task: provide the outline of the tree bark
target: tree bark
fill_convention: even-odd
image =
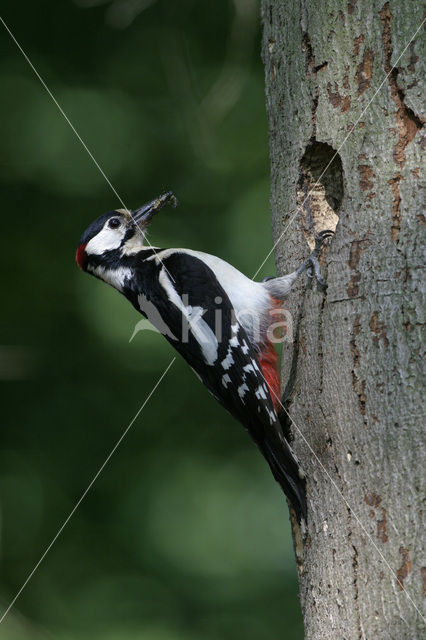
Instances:
[[[424,94],[421,45],[422,5],[416,1],[326,0],[262,0],[264,30],[263,51],[270,136],[271,176],[271,202],[278,274],[293,271],[312,249],[314,232],[326,228],[337,228],[330,245],[323,253],[322,270],[328,284],[326,294],[302,280],[289,303],[299,334],[295,342],[284,346],[282,372],[283,384],[293,391],[285,401],[293,422],[294,447],[308,478],[308,527],[298,559],[301,602],[307,640],[418,639],[422,634],[422,602],[426,569],[421,542],[423,530],[424,464],[421,369],[422,287],[421,274],[424,222],[421,188],[422,98]]]

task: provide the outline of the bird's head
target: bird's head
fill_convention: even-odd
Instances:
[[[172,192],[168,192],[137,209],[130,211],[123,209],[118,209],[104,214],[95,220],[85,231],[81,237],[76,253],[76,262],[83,271],[92,271],[100,266],[105,267],[112,266],[125,256],[135,254],[143,248],[147,227],[154,216],[165,204],[170,203],[174,206],[178,203]]]

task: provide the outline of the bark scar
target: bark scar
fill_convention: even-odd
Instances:
[[[351,98],[347,95],[343,97],[340,95],[337,83],[334,83],[334,92],[332,91],[331,82],[328,82],[327,86],[327,90],[330,101],[333,107],[340,107],[342,113],[348,111],[351,105]]]
[[[357,71],[355,75],[355,79],[358,85],[358,96],[362,95],[366,90],[370,88],[373,69],[374,52],[370,49],[367,49],[364,53],[363,59],[357,67]]]
[[[358,640],[362,640],[363,636],[359,603],[358,573],[358,552],[355,546],[352,541],[352,529],[353,525],[351,515],[351,511],[348,507],[348,541],[351,546],[353,550],[352,565],[353,577],[354,599],[354,608],[357,622],[358,634]]]
[[[385,324],[379,320],[379,316],[377,311],[374,311],[369,321],[369,325],[371,332],[375,334],[373,338],[373,343],[377,346],[379,345],[379,341],[382,340],[385,347],[389,346],[389,342],[386,331],[387,328]]]
[[[424,119],[419,118],[405,103],[405,91],[398,86],[398,68],[392,66],[391,61],[393,50],[392,42],[391,25],[393,17],[390,10],[390,3],[386,2],[379,13],[383,28],[382,37],[385,57],[384,64],[385,70],[387,74],[392,98],[396,107],[396,120],[398,132],[398,140],[395,146],[393,155],[395,162],[402,167],[406,162],[405,150],[407,146],[413,139],[424,123]]]
[[[353,240],[351,243],[349,259],[347,264],[353,273],[352,274],[347,287],[347,293],[349,298],[355,298],[359,296],[359,284],[361,280],[361,272],[359,268],[359,262],[362,254],[372,243],[366,235],[365,237],[359,240]]]
[[[393,51],[391,25],[393,19],[389,2],[385,2],[379,14],[382,25],[382,39],[384,47],[384,67],[387,74],[392,98],[396,107],[395,117],[397,126],[398,139],[394,147],[393,156],[395,163],[401,167],[405,165],[406,159],[405,150],[408,145],[422,128],[425,120],[417,116],[405,103],[405,92],[398,84],[398,69],[392,66],[391,60]],[[401,227],[400,194],[400,182],[403,178],[400,172],[388,181],[393,191],[393,219],[391,233],[393,241],[398,244]],[[411,54],[409,69],[413,57]]]
[[[328,65],[328,61],[325,61],[319,64],[315,64],[315,60],[309,35],[307,32],[303,32],[302,41],[302,50],[305,55],[305,67],[308,80],[313,80],[312,84],[314,87],[313,92],[311,89],[312,105],[312,114],[313,136],[314,138],[316,135],[316,114],[319,97],[319,88],[316,79],[317,72],[323,69]]]
[[[402,563],[401,567],[397,570],[397,579],[398,585],[401,590],[404,590],[404,581],[412,571],[412,562],[409,557],[409,550],[401,546],[399,552],[402,557]]]
[[[354,318],[352,336],[350,343],[350,349],[353,361],[353,367],[351,372],[352,376],[352,386],[357,397],[359,409],[363,419],[364,428],[367,428],[366,407],[366,395],[365,391],[366,387],[366,380],[359,375],[360,359],[360,352],[356,343],[356,338],[359,334],[361,330],[360,316],[359,314]]]

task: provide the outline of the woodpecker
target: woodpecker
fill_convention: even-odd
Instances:
[[[317,238],[315,250],[297,270],[287,275],[255,282],[228,263],[213,255],[189,249],[175,248],[163,249],[146,244],[146,231],[154,215],[166,204],[176,205],[177,201],[170,191],[135,210],[116,209],[100,216],[83,233],[76,252],[76,262],[80,268],[109,284],[126,297],[136,309],[156,327],[188,363],[210,392],[248,431],[269,465],[274,476],[293,507],[299,522],[306,517],[306,491],[304,474],[286,437],[281,423],[280,382],[277,355],[268,330],[276,320],[274,312],[289,293],[294,282],[305,270],[323,286],[317,256],[323,240],[332,232],[325,232]]]

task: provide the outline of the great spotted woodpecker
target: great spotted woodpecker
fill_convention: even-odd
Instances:
[[[289,292],[294,281],[305,270],[309,270],[323,286],[316,257],[323,237],[319,238],[315,250],[298,270],[285,276],[255,283],[222,259],[202,252],[178,248],[162,249],[145,244],[145,233],[152,216],[167,203],[177,204],[173,194],[169,192],[134,211],[119,209],[106,213],[93,222],[82,235],[75,255],[79,267],[114,287],[130,301],[136,309],[152,322],[189,364],[210,392],[245,427],[268,462],[274,476],[291,503],[299,521],[306,516],[305,476],[284,434],[280,419],[280,381],[276,353],[268,330],[275,320],[274,311]]]

